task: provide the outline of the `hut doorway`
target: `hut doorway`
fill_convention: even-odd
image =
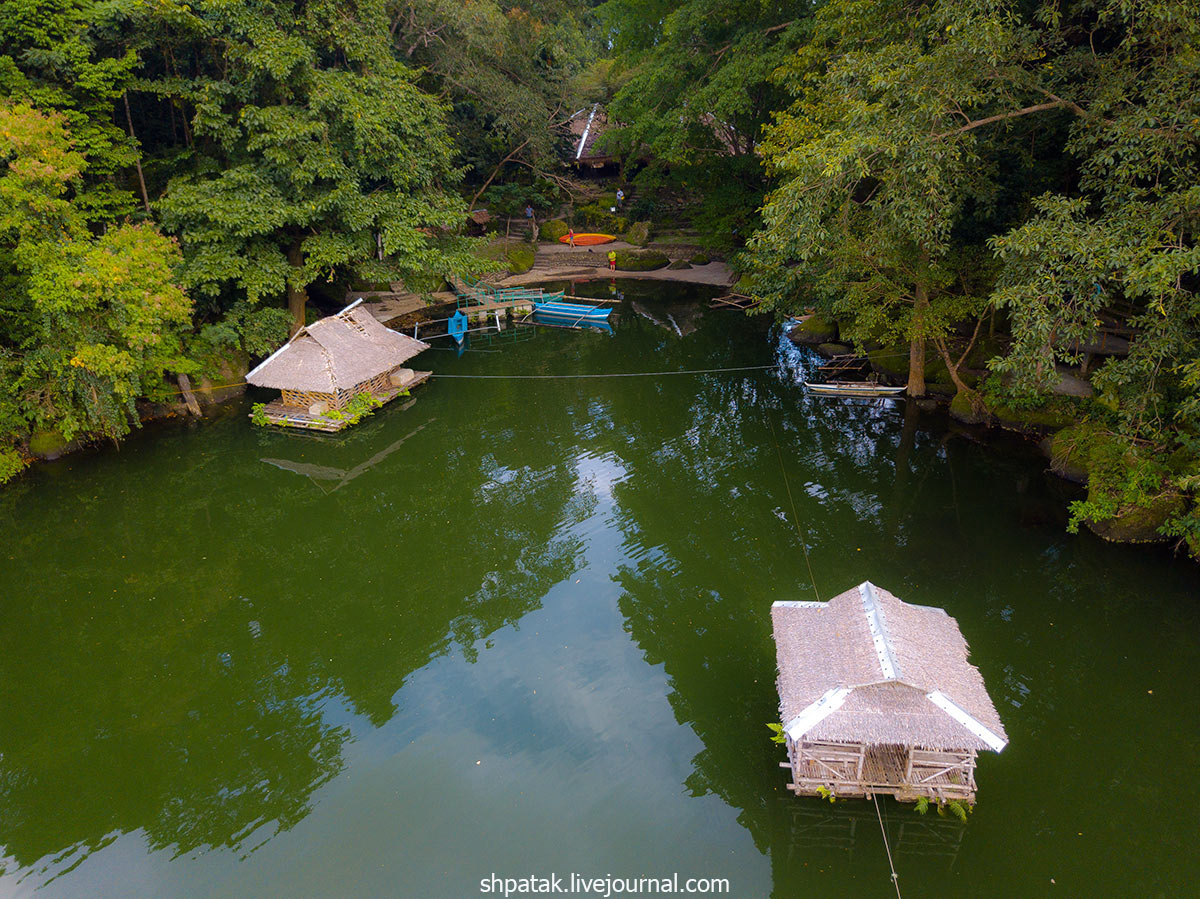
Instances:
[[[870,784],[903,784],[907,777],[909,762],[909,753],[907,747],[898,745],[881,744],[865,746],[863,781]]]

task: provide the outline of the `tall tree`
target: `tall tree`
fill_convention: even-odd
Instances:
[[[459,177],[441,105],[414,85],[414,74],[394,57],[383,0],[309,0],[298,3],[176,5],[166,14],[156,8],[145,14],[170,56],[155,67],[179,73],[151,85],[194,111],[191,124],[196,159],[190,171],[173,177],[159,206],[165,226],[183,239],[186,283],[202,295],[217,296],[235,286],[254,304],[286,293],[294,331],[303,325],[310,283],[346,272],[373,280],[420,279],[470,266],[469,244],[453,234],[465,215],[465,204],[451,189]]]
[[[645,164],[638,174],[639,190],[652,199],[662,188],[689,197],[693,220],[708,242],[725,247],[738,244],[754,228],[765,185],[756,147],[773,114],[788,98],[771,76],[805,41],[811,22],[811,7],[783,4],[764,4],[750,0],[683,0],[649,3],[631,0],[608,0],[596,10],[615,59],[608,79],[616,88],[609,105],[609,119],[623,126],[605,135],[603,146],[624,157],[632,170]]]
[[[75,188],[75,207],[94,221],[106,221],[133,211],[137,207],[125,179],[137,169],[137,145],[116,113],[134,77],[139,58],[133,50],[110,41],[116,19],[110,6],[89,0],[7,0],[0,18],[0,96],[61,115],[75,148],[88,159]]]
[[[134,401],[161,392],[166,373],[195,370],[183,352],[184,334],[191,324],[191,304],[173,277],[180,261],[177,245],[149,225],[111,224],[97,237],[90,228],[93,209],[81,184],[88,158],[75,149],[60,113],[43,113],[23,105],[0,105],[0,158],[6,165],[0,180],[0,250],[7,271],[0,339],[9,416],[4,429],[53,428],[68,440],[80,433],[122,437],[136,421]]]
[[[393,0],[391,26],[397,51],[403,59],[422,67],[422,86],[453,104],[448,121],[464,163],[471,168],[475,198],[507,168],[519,168],[558,180],[568,120],[582,100],[578,77],[594,53],[583,19],[587,12],[568,0],[526,0],[517,4],[503,0],[480,0],[467,4],[451,0]]]
[[[989,287],[975,275],[981,247],[965,245],[954,229],[962,224],[966,207],[996,190],[980,157],[989,132],[1032,113],[1052,111],[1063,104],[1039,96],[1029,74],[1042,54],[1035,34],[1004,8],[988,2],[914,4],[896,1],[871,4],[833,2],[818,12],[813,38],[778,74],[796,100],[770,129],[763,153],[776,183],[763,210],[764,226],[751,243],[759,291],[771,306],[782,309],[816,298],[839,318],[849,336],[858,341],[909,344],[908,392],[917,397],[925,393],[926,344],[933,341],[963,391],[945,341],[956,322],[982,312]]]
[[[1027,220],[991,242],[1004,267],[995,302],[1009,313],[1013,340],[1009,353],[997,363],[1017,397],[1043,394],[1055,380],[1054,363],[1079,361],[1083,348],[1097,340],[1097,327],[1122,325],[1131,339],[1128,356],[1108,360],[1092,378],[1107,414],[1095,414],[1093,424],[1111,437],[1092,471],[1089,501],[1075,505],[1076,521],[1098,522],[1143,507],[1179,508],[1182,493],[1200,488],[1200,127],[1200,12],[1194,0],[1173,0],[1137,5],[1110,0],[1046,8],[1046,18],[1063,37],[1055,68],[1061,84],[1054,90],[1069,100],[1074,115],[1066,148],[1080,172],[1076,189],[1039,196]],[[1200,510],[1194,507],[1167,526],[1190,541],[1200,556]]]

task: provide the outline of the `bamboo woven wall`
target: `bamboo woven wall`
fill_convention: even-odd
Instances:
[[[333,394],[309,391],[299,391],[283,389],[281,399],[284,405],[306,410],[317,402],[324,402],[331,408],[340,408],[342,404],[337,396]]]
[[[357,394],[368,392],[375,394],[381,394],[393,388],[389,377],[402,366],[397,366],[366,381],[361,382],[350,389],[340,389],[334,394],[310,391],[282,390],[282,403],[287,406],[306,410],[317,402],[324,402],[332,409],[341,409]]]

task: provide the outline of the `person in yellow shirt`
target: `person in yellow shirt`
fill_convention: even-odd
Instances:
[[[616,271],[616,252],[610,250],[607,255],[608,262],[610,271]]]

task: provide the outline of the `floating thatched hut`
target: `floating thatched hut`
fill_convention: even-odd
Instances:
[[[922,797],[944,802],[952,799],[974,803],[976,754],[981,750],[1002,751],[1008,739],[978,670],[968,662],[968,647],[955,621],[943,609],[908,604],[868,581],[825,602],[775,602],[772,608],[781,714],[792,778],[789,788],[801,795],[830,794],[845,797],[867,797],[880,792],[910,802]]]
[[[342,412],[360,395],[367,394],[384,403],[428,379],[432,374],[403,367],[408,360],[428,348],[428,344],[385,327],[356,302],[337,314],[322,319],[299,330],[288,342],[249,373],[246,381],[256,386],[280,389],[281,398],[264,406],[267,422],[280,425],[337,432],[354,421]]]

